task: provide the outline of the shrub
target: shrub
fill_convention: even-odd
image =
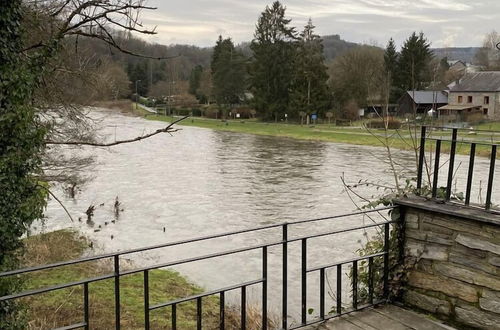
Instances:
[[[385,120],[383,119],[378,119],[369,121],[366,125],[367,128],[382,129],[386,128],[386,122],[387,124],[387,128],[390,129],[397,129],[401,128],[401,123],[399,120],[392,117],[390,117]]]

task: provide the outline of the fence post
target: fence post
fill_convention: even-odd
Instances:
[[[425,152],[426,130],[426,126],[422,126],[421,129],[420,143],[419,160],[418,166],[417,181],[417,194],[420,195],[421,193],[423,175],[424,165]]]
[[[456,150],[457,138],[457,134],[458,130],[454,127],[452,134],[452,139],[450,152],[449,167],[447,184],[446,193],[446,201],[448,201],[451,199],[452,183],[454,171],[454,166]]]
[[[301,263],[301,306],[302,316],[301,318],[302,324],[306,324],[307,320],[307,239],[302,239]]]
[[[144,290],[144,303],[145,323],[145,329],[148,330],[150,327],[149,298],[149,271],[145,269],[143,277],[144,284],[143,282]]]
[[[491,203],[492,195],[493,182],[494,180],[495,166],[497,150],[497,145],[492,145],[490,163],[489,175],[488,182],[487,193],[485,209],[490,210],[492,202]]]
[[[441,150],[441,140],[436,140],[435,159],[435,163],[433,176],[432,193],[432,198],[436,199],[437,195],[438,184],[439,174],[439,166]]]
[[[283,240],[282,263],[282,328],[287,330],[287,274],[288,270],[287,259],[287,252],[288,230],[288,225],[286,222],[282,227]]]
[[[263,266],[262,274],[263,278],[262,287],[262,329],[265,330],[267,329],[267,286],[268,278],[267,280],[268,275],[267,266],[267,246],[264,246],[262,251],[263,255],[262,257],[263,259],[263,263],[262,268]]]
[[[115,255],[114,258],[114,283],[115,305],[115,326],[116,330],[120,330],[120,272],[119,259],[119,255]]]
[[[390,225],[391,224],[387,223],[384,226],[384,263],[383,284],[383,296],[386,300],[387,299],[389,295],[389,288],[388,284],[389,276],[389,255],[390,245],[389,247],[390,241]]]

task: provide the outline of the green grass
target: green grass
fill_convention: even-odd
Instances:
[[[355,144],[377,146],[381,146],[380,141],[363,128],[343,127],[338,127],[334,125],[323,124],[319,125],[302,126],[297,124],[277,123],[270,123],[253,120],[229,120],[225,122],[219,120],[196,117],[194,118],[189,118],[179,123],[182,126],[191,126],[207,128],[215,130],[262,135],[283,137],[308,140]],[[159,121],[171,121],[173,117],[168,117],[156,115],[145,116],[147,119]],[[374,133],[382,134],[382,130],[373,130]],[[404,148],[404,143],[399,143],[400,148]],[[398,142],[395,138],[394,143]]]
[[[290,138],[298,139],[340,143],[383,147],[385,142],[385,134],[384,130],[378,129],[372,129],[368,130],[363,127],[338,127],[333,124],[307,125],[262,122],[255,120],[232,120],[224,121],[199,117],[189,118],[179,123],[182,126],[191,126],[223,131]],[[413,141],[408,130],[403,128],[398,131],[394,130],[388,130],[388,144],[392,148],[411,151],[415,150],[415,143],[418,147],[420,140]],[[157,115],[148,115],[144,118],[151,120],[168,122],[172,121],[172,117]],[[491,148],[487,146],[477,145],[477,155],[482,156],[489,156]],[[500,130],[500,123],[489,123],[479,126],[484,129]],[[457,153],[467,155],[469,152],[469,145],[464,144],[457,147]],[[433,133],[434,137],[439,136],[445,139],[450,139],[451,132],[438,132]],[[443,142],[441,149],[444,153],[450,150],[450,143]],[[432,151],[434,145],[433,141],[429,141],[426,147],[426,151]]]
[[[477,129],[487,130],[498,131],[500,134],[500,121],[498,122],[488,122],[473,126]]]
[[[29,327],[33,329],[52,328],[83,322],[83,288],[78,286],[33,296],[23,299],[28,308]],[[88,241],[73,231],[64,230],[31,237],[25,240],[26,249],[25,266],[32,266],[36,264],[46,264],[79,257],[85,252],[88,246]],[[112,273],[112,259],[104,262],[92,262],[33,273],[26,278],[26,289],[42,288]],[[175,271],[167,270],[152,270],[149,275],[150,291],[150,304],[156,304],[179,298],[185,297],[203,292],[201,288],[191,283]],[[123,329],[140,329],[144,327],[144,294],[142,273],[120,277],[122,325]],[[90,320],[92,329],[114,329],[114,281],[110,279],[89,284]],[[196,327],[196,303],[190,302],[179,304],[177,312],[178,329],[192,329]],[[204,325],[208,328],[215,328],[218,323],[219,302],[217,297],[208,297],[203,299],[203,315]],[[151,324],[154,329],[170,329],[170,309],[166,308],[151,312]]]

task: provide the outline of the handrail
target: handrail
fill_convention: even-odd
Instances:
[[[210,296],[219,295],[220,303],[220,329],[224,329],[225,292],[240,289],[241,302],[240,306],[242,329],[246,322],[246,309],[247,287],[260,284],[262,292],[262,328],[267,330],[268,270],[268,248],[274,246],[282,246],[282,279],[281,283],[282,293],[282,315],[281,324],[283,329],[288,329],[288,253],[288,244],[301,241],[301,272],[302,302],[301,323],[291,328],[300,328],[312,323],[307,320],[306,306],[307,302],[307,274],[319,270],[321,282],[320,297],[321,301],[320,316],[322,320],[346,314],[341,308],[342,304],[341,284],[342,265],[352,264],[353,270],[353,311],[365,308],[358,306],[357,282],[358,261],[368,259],[368,281],[369,295],[368,306],[376,303],[374,295],[375,289],[374,276],[374,258],[383,257],[383,290],[376,293],[384,299],[376,301],[385,301],[388,293],[389,263],[389,239],[390,225],[395,224],[398,220],[388,220],[382,211],[394,210],[398,206],[389,206],[380,208],[334,216],[288,222],[216,234],[119,252],[10,271],[1,273],[0,277],[18,275],[107,258],[114,258],[114,268],[112,273],[43,288],[32,289],[0,297],[0,303],[16,299],[73,287],[83,287],[83,321],[59,329],[90,329],[89,294],[89,284],[106,280],[114,280],[114,304],[115,328],[119,330],[121,317],[120,296],[120,277],[143,272],[144,298],[144,329],[150,329],[150,312],[162,308],[170,308],[172,328],[176,330],[177,314],[177,305],[192,301],[196,303],[197,315],[197,329],[201,329],[203,315],[202,310],[203,298]],[[246,252],[254,250],[262,250],[262,274],[258,279],[239,283],[213,290],[171,300],[166,302],[150,305],[149,288],[149,272],[152,270]],[[282,235],[281,239],[249,246],[245,246],[152,265],[124,271],[120,271],[120,256],[172,246],[192,243],[217,238],[269,229],[282,227]],[[318,267],[307,269],[307,242],[311,239],[372,228],[383,227],[383,251]],[[288,237],[288,226],[342,218],[378,212],[382,217],[380,221],[358,226],[352,225],[347,228],[332,230],[323,230],[322,232],[294,237]],[[337,267],[337,315],[325,315],[325,269]]]
[[[269,225],[251,228],[233,231],[215,234],[194,238],[139,248],[87,257],[44,265],[25,268],[3,272],[0,273],[0,278],[10,276],[31,272],[44,270],[81,263],[95,261],[108,258],[147,251],[157,249],[192,243],[229,236],[259,231],[281,227],[284,225],[294,225],[329,220],[364,214],[379,212],[395,208],[395,205],[381,208],[363,211],[354,212],[346,214],[319,218],[280,223]]]

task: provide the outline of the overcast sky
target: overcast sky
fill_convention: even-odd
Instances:
[[[319,35],[339,34],[345,40],[362,43],[385,45],[390,37],[394,38],[399,46],[412,31],[423,31],[431,42],[433,47],[448,47],[480,46],[485,34],[495,29],[500,31],[500,0],[301,0],[284,0],[288,17],[292,19],[292,24],[300,29],[311,16]],[[149,26],[157,26],[157,35],[150,37],[151,41],[166,44],[178,43],[212,47],[219,34],[232,38],[236,43],[252,40],[257,19],[266,6],[273,1],[250,0],[149,0],[148,4],[159,8],[155,11],[145,11],[142,15],[143,22]]]

